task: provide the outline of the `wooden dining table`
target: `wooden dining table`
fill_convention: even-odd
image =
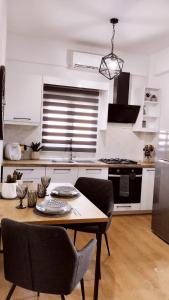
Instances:
[[[19,203],[19,199],[0,199],[0,223],[3,218],[8,218],[17,221],[26,223],[37,224],[45,224],[54,225],[82,223],[97,223],[100,229],[100,232],[97,237],[97,241],[96,260],[95,269],[94,292],[93,299],[98,300],[99,279],[100,275],[100,266],[101,244],[101,236],[102,238],[101,229],[102,223],[109,221],[108,217],[99,209],[88,199],[84,195],[79,192],[78,196],[69,198],[65,197],[59,197],[60,201],[61,200],[67,201],[71,206],[71,211],[67,214],[61,216],[55,215],[47,215],[38,213],[32,208],[26,207],[25,209],[17,209],[16,207]],[[51,183],[47,190],[47,195],[49,195],[44,198],[50,198],[50,192],[58,186],[73,186],[69,183]],[[36,184],[29,185],[29,189],[36,190]],[[27,206],[27,200],[26,197],[22,202]],[[38,203],[45,199],[39,198],[37,200]]]

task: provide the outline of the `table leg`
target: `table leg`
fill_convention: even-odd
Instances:
[[[98,300],[99,281],[100,279],[100,271],[101,273],[100,266],[101,250],[102,233],[101,232],[101,223],[99,226],[99,232],[97,234],[97,244],[96,257],[95,274],[94,291],[94,298],[92,299],[97,300]]]
[[[0,228],[0,253],[3,253],[3,250],[1,248],[1,226]]]

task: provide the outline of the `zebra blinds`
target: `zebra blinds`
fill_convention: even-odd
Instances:
[[[43,103],[42,139],[43,150],[48,151],[63,151],[68,150],[78,152],[96,152],[97,128],[99,92],[98,90],[52,85],[48,84],[44,84]]]

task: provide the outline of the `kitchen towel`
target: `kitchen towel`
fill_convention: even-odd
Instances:
[[[129,197],[129,175],[121,175],[120,178],[120,188],[119,186],[120,190],[119,193],[121,197]]]

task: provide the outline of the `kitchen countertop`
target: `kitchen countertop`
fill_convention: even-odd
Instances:
[[[22,167],[87,167],[114,168],[141,168],[139,167],[146,168],[153,168],[155,167],[155,163],[150,163],[140,162],[137,164],[107,164],[99,161],[93,162],[95,163],[83,162],[75,162],[71,163],[65,162],[54,162],[51,160],[44,159],[41,159],[37,160],[20,160],[16,161],[8,160],[3,160],[2,166],[6,166],[11,167],[9,166]]]

